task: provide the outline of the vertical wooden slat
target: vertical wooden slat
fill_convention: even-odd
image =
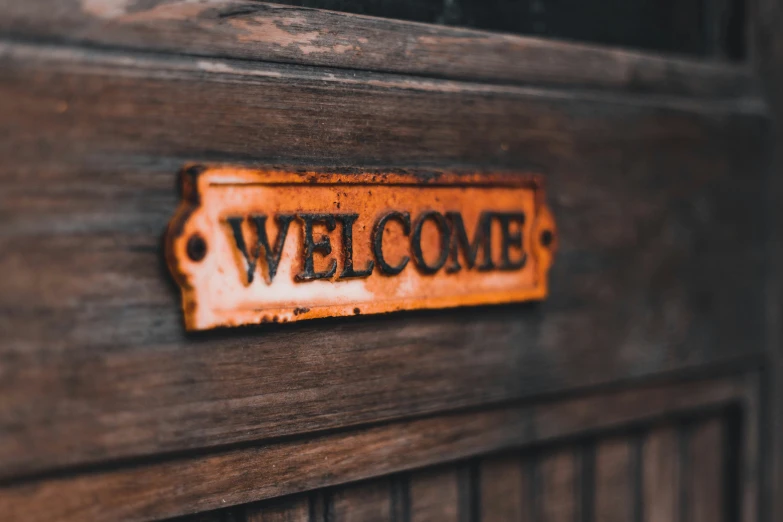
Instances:
[[[455,467],[450,466],[414,473],[410,480],[410,521],[415,522],[458,522],[459,493],[457,471]]]
[[[530,496],[530,486],[521,459],[513,454],[485,459],[482,463],[480,476],[481,480],[481,522],[504,522],[508,521],[521,522],[530,522],[530,505],[532,500]]]
[[[669,427],[654,430],[645,438],[642,454],[643,506],[643,522],[677,522],[679,515],[679,487],[678,438],[676,429]]]
[[[596,448],[595,474],[595,520],[602,522],[630,522],[633,518],[634,478],[632,471],[632,448],[627,437],[622,439],[609,439],[598,444]]]
[[[573,522],[576,514],[576,482],[577,470],[575,454],[571,448],[546,456],[540,461],[536,479],[538,483],[536,488],[538,505],[536,510],[539,520],[535,522]]]
[[[254,504],[244,508],[244,518],[246,522],[309,522],[309,517],[310,505],[307,495],[298,495],[260,504]]]
[[[330,515],[326,517],[328,522],[333,521],[346,522],[391,521],[391,494],[390,481],[386,479],[380,479],[349,486],[336,490],[331,497]]]
[[[687,522],[720,522],[724,520],[723,497],[724,492],[722,486],[724,482],[723,470],[724,466],[723,441],[723,419],[715,418],[694,426],[691,432],[688,448],[689,461],[688,472],[688,486],[689,494]]]

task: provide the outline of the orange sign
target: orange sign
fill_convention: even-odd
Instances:
[[[418,309],[540,300],[547,296],[547,274],[558,241],[553,220],[545,204],[541,178],[531,174],[468,174],[350,173],[294,172],[220,167],[191,167],[182,174],[183,200],[167,231],[167,262],[182,291],[183,309],[187,330]]]

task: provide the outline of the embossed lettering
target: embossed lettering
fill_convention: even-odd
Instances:
[[[501,263],[498,267],[502,270],[514,270],[522,268],[525,264],[527,259],[527,253],[522,251],[522,230],[525,220],[525,214],[521,212],[512,212],[510,213],[495,213],[494,216],[501,225]],[[519,259],[511,261],[509,249],[513,247],[523,252]],[[516,231],[511,233],[511,223],[515,223],[519,226]]]
[[[314,267],[314,254],[319,253],[324,256],[330,255],[332,248],[328,234],[323,235],[319,241],[315,241],[313,237],[313,226],[317,223],[323,224],[329,233],[336,228],[335,214],[317,213],[302,213],[297,216],[303,223],[303,248],[302,270],[296,277],[296,281],[308,281],[320,279],[324,279],[332,277],[336,271],[337,262],[332,258],[328,270],[315,272]]]
[[[290,224],[294,217],[293,215],[285,214],[278,215],[276,219],[278,227],[278,231],[274,249],[270,247],[266,230],[267,217],[265,214],[249,216],[250,222],[254,224],[256,231],[256,243],[251,255],[248,251],[242,230],[243,217],[232,216],[226,219],[232,231],[234,241],[237,248],[244,258],[246,266],[247,284],[251,284],[254,279],[254,275],[258,259],[263,247],[268,273],[268,283],[271,284],[275,277]]]
[[[445,213],[451,227],[451,263],[447,269],[448,273],[458,272],[461,268],[459,260],[459,253],[461,249],[468,269],[474,269],[479,251],[481,248],[483,262],[476,268],[481,271],[493,270],[494,266],[491,254],[491,227],[493,213],[484,211],[480,214],[472,242],[468,238],[461,213],[452,211]]]
[[[343,214],[337,215],[337,219],[341,222],[342,226],[343,265],[343,269],[340,274],[340,279],[352,278],[367,277],[373,272],[374,264],[372,260],[368,260],[365,270],[355,270],[353,264],[353,225],[360,215],[357,214]]]
[[[372,243],[373,253],[377,264],[383,274],[390,275],[395,275],[400,273],[407,265],[410,259],[408,256],[404,256],[397,265],[390,265],[386,260],[382,249],[383,245],[383,236],[386,225],[389,221],[397,221],[401,223],[403,227],[403,232],[407,237],[410,233],[410,228],[411,224],[409,212],[401,212],[393,211],[385,214],[377,221],[373,231]]]
[[[420,214],[413,227],[413,231],[411,237],[411,251],[415,262],[420,271],[425,274],[434,274],[443,267],[449,255],[450,229],[449,225],[445,217],[437,211],[427,211]],[[427,264],[422,252],[421,237],[423,225],[427,220],[432,220],[438,229],[440,247],[437,260],[431,265]]]

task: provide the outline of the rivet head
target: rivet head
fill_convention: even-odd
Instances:
[[[188,240],[186,248],[187,254],[192,261],[197,262],[203,260],[207,252],[207,244],[201,235],[196,233],[191,236]]]
[[[549,247],[553,243],[554,239],[554,233],[550,230],[545,230],[541,232],[540,239],[540,243],[545,247]]]

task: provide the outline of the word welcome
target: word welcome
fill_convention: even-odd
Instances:
[[[338,265],[337,256],[341,257],[339,279],[365,278],[377,271],[386,276],[394,276],[406,269],[412,260],[417,270],[423,274],[434,274],[445,268],[447,273],[454,273],[464,269],[482,271],[500,270],[511,271],[524,268],[528,255],[523,249],[524,212],[481,212],[472,237],[468,235],[462,215],[459,211],[438,212],[429,210],[422,212],[413,220],[409,212],[392,210],[382,214],[375,221],[369,237],[359,239],[369,242],[373,258],[359,268],[353,265],[354,226],[360,216],[355,213],[313,213],[279,214],[272,216],[278,230],[273,242],[267,233],[268,214],[250,214],[246,216],[229,216],[225,220],[230,229],[234,247],[239,251],[246,265],[246,283],[252,283],[260,260],[266,265],[265,279],[270,285],[277,273],[291,223],[295,220],[301,223],[302,235],[300,270],[294,280],[302,282],[334,278]],[[397,223],[407,241],[407,254],[397,259],[388,259],[384,251],[384,236],[390,223]],[[437,230],[437,252],[430,252],[425,256],[422,240],[422,231],[427,222]],[[330,234],[322,234],[316,239],[314,232],[316,225],[331,233],[339,226],[341,230],[339,252],[332,256],[334,246]],[[315,270],[315,255],[330,259],[325,270]],[[493,231],[498,232],[499,254],[498,259],[492,259]],[[242,227],[247,221],[254,231],[254,242],[246,240]]]

